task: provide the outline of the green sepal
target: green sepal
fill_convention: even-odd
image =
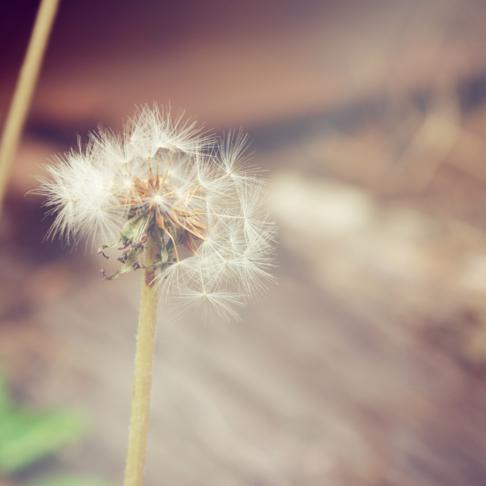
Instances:
[[[126,246],[135,243],[139,242],[141,238],[145,233],[148,226],[150,222],[150,216],[143,214],[134,216],[127,220],[122,229],[120,238],[123,245]]]

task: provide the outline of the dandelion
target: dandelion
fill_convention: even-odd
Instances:
[[[235,318],[247,297],[260,290],[268,276],[273,227],[266,214],[264,201],[265,185],[256,170],[243,171],[237,167],[246,156],[246,138],[240,133],[232,133],[221,141],[204,133],[194,124],[178,118],[175,122],[155,108],[143,108],[126,126],[123,135],[119,137],[109,131],[100,131],[91,135],[86,147],[71,151],[50,166],[38,192],[45,196],[47,209],[56,216],[49,236],[59,235],[73,245],[84,239],[94,246],[99,245],[98,253],[105,258],[116,256],[120,267],[112,274],[102,273],[109,281],[131,271],[143,270],[144,274],[137,343],[128,456],[125,474],[125,486],[141,485],[145,454],[157,301],[162,300],[165,307],[180,312],[195,306],[222,316]]]

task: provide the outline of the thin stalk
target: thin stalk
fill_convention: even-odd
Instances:
[[[127,458],[125,472],[124,486],[142,486],[144,473],[148,434],[153,362],[155,347],[157,300],[157,292],[153,285],[153,270],[147,269],[145,273],[142,290],[138,325],[131,410]],[[153,249],[148,248],[146,261],[148,265],[153,261]]]
[[[6,120],[0,143],[0,214],[1,212],[10,170],[24,125],[34,89],[47,45],[49,36],[58,7],[59,0],[41,0],[34,26],[26,53]]]

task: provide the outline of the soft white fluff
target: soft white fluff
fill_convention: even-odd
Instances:
[[[121,138],[105,130],[92,134],[85,149],[69,152],[48,168],[48,176],[42,183],[40,192],[47,197],[46,205],[56,214],[51,233],[60,235],[73,244],[83,238],[107,244],[117,243],[131,208],[126,201],[135,199],[139,207],[158,205],[164,211],[172,208],[198,215],[205,227],[201,242],[193,254],[181,252],[180,259],[158,268],[157,283],[165,300],[181,308],[195,304],[208,306],[227,316],[233,316],[245,297],[260,289],[268,274],[273,227],[266,214],[264,201],[265,185],[254,169],[243,171],[237,167],[245,157],[246,139],[242,134],[232,134],[218,142],[203,134],[194,124],[185,122],[181,117],[172,123],[170,117],[155,108],[145,108],[129,121]],[[155,172],[164,174],[172,189],[139,196],[134,186],[136,180],[146,180]]]

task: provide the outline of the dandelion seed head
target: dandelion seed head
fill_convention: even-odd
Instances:
[[[46,197],[46,206],[56,216],[50,234],[57,234],[73,244],[83,238],[102,245],[102,253],[109,247],[118,252],[121,268],[111,278],[138,268],[149,270],[154,276],[152,284],[157,286],[163,299],[179,307],[192,307],[199,304],[205,308],[211,307],[224,317],[236,317],[236,311],[248,296],[262,288],[263,283],[269,276],[273,230],[264,203],[265,186],[254,171],[240,172],[239,165],[246,156],[246,137],[240,132],[231,134],[219,141],[203,133],[195,124],[180,117],[174,119],[156,108],[144,108],[126,124],[122,137],[103,130],[91,134],[85,149],[70,152],[50,166],[38,192]],[[151,260],[147,261],[148,247],[151,247]]]

